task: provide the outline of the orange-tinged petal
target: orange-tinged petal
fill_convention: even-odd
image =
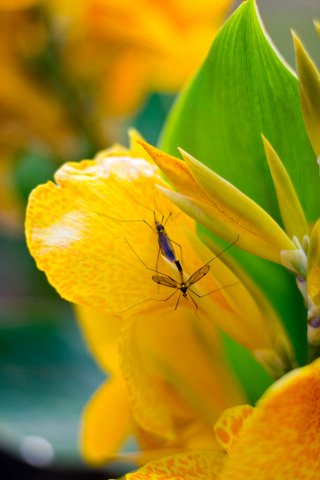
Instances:
[[[148,464],[136,472],[125,475],[124,479],[131,480],[218,480],[220,471],[224,460],[224,455],[218,451],[199,451],[180,454],[162,459]]]
[[[268,389],[244,424],[228,458],[221,475],[221,480],[236,480],[240,479],[253,480],[290,480],[294,479],[305,480],[318,480],[320,468],[320,438],[319,434],[320,422],[320,359],[311,364],[298,370],[290,372]]]
[[[96,391],[85,408],[82,419],[81,442],[81,447],[82,453],[86,461],[91,464],[100,464],[111,460],[116,457],[119,449],[130,433],[132,433],[132,424],[131,413],[127,398],[127,392],[126,387],[121,377],[110,379]]]
[[[238,405],[240,406],[232,407],[224,411],[214,426],[214,430],[216,437],[220,444],[227,453],[231,453],[232,447],[237,441],[239,434],[241,434],[241,430],[245,423],[247,419],[252,413],[255,409],[249,405]]]
[[[193,197],[205,203],[209,203],[209,198],[201,189],[194,179],[186,163],[179,159],[162,151],[143,141],[140,141],[141,144],[170,181],[176,187],[178,191],[187,196]]]

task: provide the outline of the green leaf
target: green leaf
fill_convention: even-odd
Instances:
[[[254,0],[248,0],[243,2],[220,31],[204,64],[194,79],[177,101],[165,126],[160,147],[172,154],[177,155],[177,147],[181,147],[231,182],[267,210],[276,220],[281,221],[271,177],[267,165],[260,133],[265,135],[278,153],[284,164],[298,193],[308,221],[313,221],[320,215],[320,200],[315,194],[319,189],[320,182],[315,157],[306,133],[300,108],[297,79],[280,58],[266,36],[258,16]]]

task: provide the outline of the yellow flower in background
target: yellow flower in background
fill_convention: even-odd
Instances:
[[[258,402],[255,408],[245,405],[225,411],[214,427],[216,436],[224,450],[208,450],[188,452],[163,459],[145,466],[136,473],[128,474],[123,478],[130,480],[197,479],[226,480],[290,480],[294,479],[315,480],[319,479],[320,459],[320,447],[319,426],[320,412],[319,408],[320,386],[320,359],[305,367],[292,371],[270,387]]]
[[[60,158],[76,159],[87,146],[97,150],[111,143],[110,138],[120,138],[119,127],[111,117],[127,115],[138,109],[149,93],[154,91],[175,93],[197,68],[203,59],[230,5],[230,0],[191,2],[187,4],[178,1],[164,2],[142,1],[135,2],[103,0],[87,0],[80,2],[53,0],[18,0],[10,2],[5,0],[0,3],[0,146],[5,145],[1,161],[7,161],[11,171],[4,167],[8,175],[2,181],[2,186],[10,185],[0,199],[0,218],[17,217],[20,207],[20,200],[14,192],[13,184],[14,158],[23,151],[39,151]]]
[[[30,196],[26,222],[27,243],[31,253],[52,284],[63,297],[79,305],[80,324],[94,356],[111,377],[95,394],[86,409],[83,422],[82,448],[86,459],[92,463],[101,463],[112,457],[126,438],[133,434],[142,453],[137,458],[141,461],[186,448],[211,448],[215,442],[210,426],[224,408],[241,403],[243,396],[225,360],[217,329],[222,329],[251,352],[273,377],[277,378],[295,365],[289,341],[278,316],[262,293],[238,266],[227,264],[227,251],[217,257],[195,236],[195,223],[171,204],[155,185],[168,187],[134,135],[130,150],[118,145],[97,155],[95,159],[66,164],[59,169],[55,177],[56,183],[49,182],[36,188]],[[175,264],[160,256],[153,212],[164,222],[169,238],[180,245],[173,244],[183,269],[183,280]],[[179,286],[208,262],[210,268],[206,275],[187,289],[186,299],[179,289],[157,284],[151,276],[169,278]],[[116,433],[115,416],[119,415],[123,407],[124,413]]]
[[[4,144],[8,147],[12,145],[12,150],[16,151],[21,148],[38,144],[42,147],[52,149],[56,156],[73,155],[75,146],[74,133],[70,124],[71,120],[62,102],[46,82],[36,76],[28,64],[34,57],[42,51],[47,40],[46,33],[39,17],[29,10],[13,12],[2,10],[0,4],[0,56],[1,60],[0,67],[0,110],[1,114],[0,129],[0,144]],[[17,35],[11,35],[14,30]]]
[[[97,111],[100,115],[111,114],[121,115],[129,113],[137,108],[149,92],[166,92],[175,93],[195,71],[205,56],[216,32],[220,26],[231,4],[230,0],[187,2],[176,0],[161,2],[150,0],[138,0],[134,2],[126,0],[86,0],[80,3],[76,1],[50,0],[46,2],[64,44],[63,53],[66,68],[73,82],[80,82],[83,88],[90,90],[94,98]]]
[[[57,96],[48,86],[33,74],[28,67],[28,62],[43,49],[46,40],[42,25],[35,15],[26,11],[8,11],[0,4],[0,141],[1,152],[0,179],[1,190],[0,197],[0,225],[8,230],[16,230],[22,222],[22,202],[16,190],[14,183],[14,173],[16,165],[16,158],[19,153],[29,151],[50,152],[59,158],[66,155],[74,157],[79,151],[79,146],[68,113]]]

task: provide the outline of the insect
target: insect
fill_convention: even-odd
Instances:
[[[180,282],[168,275],[148,267],[138,255],[128,241],[126,240],[129,246],[135,255],[147,269],[157,273],[157,275],[152,275],[152,280],[157,284],[175,289],[169,296],[164,299],[159,300],[165,301],[169,300],[177,291],[179,294],[174,310],[176,310],[180,301],[181,293],[184,298],[188,298],[188,290],[199,298],[206,296],[220,289],[219,287],[203,295],[199,295],[198,293],[191,289],[192,285],[200,281],[210,270],[210,263],[215,259],[222,255],[225,251],[235,244],[239,237],[238,235],[237,238],[223,249],[216,255],[198,269],[185,281],[183,278],[183,272],[181,268],[181,278]],[[189,297],[198,310],[198,306],[192,297],[189,292]],[[234,285],[239,282],[235,282],[220,288],[225,288]]]
[[[183,272],[181,264],[179,260],[177,259],[172,243],[176,243],[180,248],[181,252],[181,246],[169,238],[169,237],[165,229],[165,225],[169,218],[170,218],[172,214],[171,211],[163,225],[163,216],[161,222],[158,221],[154,211],[154,220],[158,237],[158,241],[159,249],[157,258],[156,267],[158,266],[159,255],[160,251],[165,258],[176,265],[178,271],[180,275],[181,283],[183,280]]]
[[[153,275],[152,279],[155,283],[175,289],[175,291],[162,301],[167,301],[178,291],[180,291],[174,310],[176,310],[178,306],[180,299],[181,293],[184,298],[187,298],[187,291],[189,290],[198,297],[203,297],[189,288],[203,278],[210,270],[210,265],[206,264],[201,267],[195,272],[185,281],[183,279],[179,282],[168,275]],[[188,295],[194,304],[197,310],[198,307],[191,295]],[[209,292],[207,295],[213,292]]]

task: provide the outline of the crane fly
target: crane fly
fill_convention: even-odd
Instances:
[[[177,259],[172,243],[176,243],[180,248],[181,252],[181,246],[169,238],[169,237],[165,229],[165,225],[172,214],[171,211],[164,224],[162,223],[164,218],[163,216],[160,224],[156,217],[155,212],[154,212],[154,220],[158,237],[158,241],[159,249],[158,253],[156,266],[158,265],[159,257],[160,252],[166,259],[175,264],[180,276],[181,282],[183,281],[183,272],[181,264],[179,260]]]
[[[149,270],[157,273],[157,275],[152,275],[152,280],[159,285],[175,289],[169,296],[164,299],[158,299],[156,300],[166,301],[170,299],[177,291],[179,294],[174,310],[176,310],[180,301],[181,293],[184,298],[188,298],[188,290],[199,298],[201,298],[221,289],[237,284],[239,282],[234,282],[230,284],[220,287],[208,292],[204,295],[200,295],[189,287],[193,285],[201,280],[210,270],[210,263],[215,259],[222,255],[225,251],[235,244],[239,237],[239,234],[237,238],[223,249],[216,255],[198,269],[185,281],[183,278],[183,271],[181,267],[181,280],[178,281],[170,276],[149,267],[145,263],[139,256],[127,240],[125,237],[125,239],[128,245],[135,255],[145,267]],[[189,297],[198,310],[198,306],[192,297],[189,292]]]
[[[178,306],[180,299],[181,293],[184,298],[187,298],[187,292],[189,288],[191,292],[199,297],[202,296],[198,294],[189,287],[201,280],[208,273],[210,269],[210,265],[206,264],[201,267],[195,272],[185,281],[183,279],[179,282],[168,275],[153,275],[152,280],[156,283],[160,285],[175,289],[175,291],[162,301],[167,301],[178,291],[180,291],[176,304],[174,309],[176,310]],[[194,304],[197,310],[198,307],[191,295],[188,295]]]

